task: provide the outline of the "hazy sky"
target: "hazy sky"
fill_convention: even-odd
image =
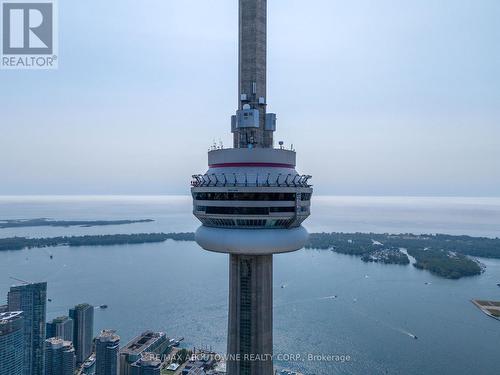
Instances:
[[[276,139],[295,144],[300,172],[312,174],[317,194],[368,195],[443,195],[500,196],[500,0],[268,0],[268,94],[269,110],[278,114]],[[237,107],[237,0],[91,0],[81,1],[59,0],[60,53],[58,71],[0,71],[0,194],[187,194],[191,175],[206,170],[206,151],[215,138],[230,146],[230,116]]]

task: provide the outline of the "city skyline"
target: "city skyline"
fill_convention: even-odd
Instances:
[[[284,8],[280,2],[270,1],[269,53],[269,110],[279,113],[277,139],[293,145],[303,155],[298,166],[314,175],[319,194],[497,196],[500,182],[499,159],[500,82],[498,40],[500,28],[496,20],[500,5],[493,1],[443,1],[378,2],[376,6],[367,1],[344,3],[319,0],[303,7],[301,2],[291,0]],[[190,178],[190,171],[201,169],[204,151],[220,137],[229,148],[228,118],[235,103],[237,39],[234,33],[237,2],[230,0],[208,3],[161,2],[157,0],[142,9],[129,2],[88,2],[83,6],[71,3],[60,4],[59,15],[61,60],[57,72],[0,71],[3,114],[0,144],[0,174],[10,176],[0,188],[0,194],[186,194],[185,184]],[[190,154],[179,164],[175,155],[188,146]],[[107,20],[118,9],[112,30]],[[85,25],[91,11],[94,27]],[[20,117],[26,105],[33,110]],[[322,137],[307,131],[313,127]]]
[[[69,316],[60,316],[46,322],[47,301],[52,302],[47,297],[47,282],[31,283],[15,279],[23,283],[11,287],[7,295],[8,305],[0,305],[0,375],[124,375],[160,375],[162,369],[177,361],[176,369],[182,365],[194,367],[192,374],[204,374],[204,372],[194,372],[206,368],[213,368],[217,362],[207,358],[195,361],[190,355],[182,356],[174,348],[178,347],[183,338],[177,340],[169,338],[164,332],[145,331],[120,349],[120,337],[115,329],[100,329],[94,335],[94,307],[86,303],[81,303],[69,309]],[[187,349],[178,349],[182,351],[188,353]]]

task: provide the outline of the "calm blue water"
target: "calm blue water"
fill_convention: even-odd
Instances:
[[[409,266],[366,264],[356,258],[325,251],[304,250],[274,257],[275,353],[322,354],[345,354],[353,359],[347,363],[320,361],[300,361],[287,366],[318,374],[497,374],[500,367],[500,323],[484,315],[470,303],[470,298],[500,299],[500,261],[482,259],[488,268],[482,276],[456,281],[444,280]],[[195,243],[167,243],[129,246],[36,249],[0,253],[0,304],[5,297],[13,276],[32,281],[47,280],[49,291],[48,317],[66,314],[69,307],[81,302],[110,305],[108,310],[96,310],[95,329],[115,328],[125,342],[145,329],[163,330],[172,336],[184,336],[189,346],[209,345],[224,353],[226,337],[228,261],[225,255],[203,252]],[[365,197],[318,197],[314,200],[313,215],[307,225],[310,231],[436,232],[500,237],[500,198],[399,198]],[[45,217],[57,219],[129,219],[152,218],[156,222],[131,225],[87,228],[24,228],[0,230],[0,237],[27,235],[33,237],[78,234],[193,231],[198,224],[190,215],[190,197],[0,197],[0,219]],[[408,333],[417,335],[419,340],[412,339]],[[335,301],[324,297],[338,295]]]

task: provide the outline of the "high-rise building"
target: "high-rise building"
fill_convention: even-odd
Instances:
[[[55,337],[64,339],[63,340],[73,342],[73,320],[66,316],[61,316],[54,319],[46,324],[46,337],[49,338]]]
[[[267,113],[266,78],[267,0],[239,0],[239,107],[231,121],[231,130],[233,134],[233,148],[213,147],[208,154],[208,171],[202,175],[194,175],[192,183],[193,213],[203,223],[196,233],[196,242],[206,250],[230,254],[229,267],[229,282],[228,360],[227,367],[228,375],[273,375],[272,355],[273,351],[273,296],[272,289],[273,267],[273,254],[295,251],[303,247],[308,239],[308,234],[301,224],[310,214],[311,186],[308,182],[311,176],[298,174],[296,170],[296,154],[292,147],[285,149],[282,142],[274,149],[273,133],[276,129],[276,114]]]
[[[60,338],[53,337],[45,340],[45,375],[74,375],[76,364],[76,360],[75,351],[72,342],[64,340]]]
[[[44,371],[44,341],[46,337],[45,332],[47,289],[47,282],[40,283],[29,283],[22,285],[11,287],[8,296],[8,305],[9,311],[23,311],[23,318],[24,352],[23,371],[24,375],[43,375]]]
[[[156,353],[142,353],[141,358],[137,361],[131,365],[131,370],[130,375],[161,375],[162,362]]]
[[[156,355],[163,355],[171,343],[165,333],[161,332],[146,331],[133,339],[125,346],[120,349],[120,375],[135,375],[132,371],[132,365],[141,359],[144,355],[144,353],[153,353]]]
[[[112,330],[102,330],[95,340],[96,350],[96,375],[118,375],[119,365],[119,349],[120,337]]]
[[[79,364],[83,363],[92,353],[93,335],[94,307],[86,303],[85,303],[74,306],[76,307],[69,310],[69,316],[73,321],[73,343],[76,354],[76,363]]]
[[[19,312],[6,312],[0,313],[0,375],[23,375],[24,347],[24,330],[23,313],[18,311]]]

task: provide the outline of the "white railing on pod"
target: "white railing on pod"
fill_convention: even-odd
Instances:
[[[313,177],[311,175],[287,174],[279,174],[271,176],[271,174],[264,176],[257,174],[249,174],[245,173],[239,174],[235,173],[227,174],[221,173],[223,174],[198,174],[192,176],[191,186],[196,187],[229,187],[234,186],[257,187],[269,187],[273,186],[284,187],[312,187],[307,181]]]

